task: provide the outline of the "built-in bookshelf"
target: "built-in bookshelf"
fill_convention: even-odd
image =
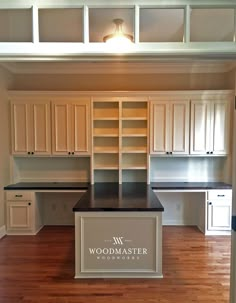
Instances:
[[[104,100],[100,98],[93,100],[93,117],[92,121],[93,125],[92,146],[92,183],[105,181],[116,182],[130,182],[137,181],[147,182],[148,178],[148,131],[149,127],[148,122],[148,104],[147,100],[138,101],[134,98],[126,98],[113,98]]]

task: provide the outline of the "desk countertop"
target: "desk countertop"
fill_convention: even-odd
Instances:
[[[98,183],[94,185],[84,182],[21,182],[13,184],[4,187],[4,190],[52,190],[82,190],[86,191],[72,210],[75,212],[80,211],[160,211],[164,211],[164,209],[154,192],[156,190],[199,190],[222,189],[232,189],[232,185],[222,182],[152,182],[150,186],[145,183],[124,183],[120,185],[117,183]]]
[[[152,189],[155,190],[177,190],[181,189],[184,190],[201,190],[220,189],[232,189],[232,186],[233,185],[222,182],[152,182],[151,185]]]
[[[4,190],[87,190],[90,185],[89,183],[83,182],[18,182],[20,183],[11,184],[5,187],[4,186]]]

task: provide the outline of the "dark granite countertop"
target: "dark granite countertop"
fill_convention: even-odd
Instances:
[[[87,190],[90,185],[89,183],[83,182],[21,182],[13,184],[4,187],[4,190]]]
[[[151,184],[151,188],[154,190],[176,190],[180,189],[187,190],[201,190],[220,189],[232,189],[232,186],[233,185],[222,182],[152,182]]]
[[[91,186],[74,207],[73,210],[75,212],[92,211],[153,211],[161,212],[165,210],[164,209],[158,198],[156,196],[150,186],[145,183],[123,183],[121,186],[117,183],[97,183]]]
[[[74,212],[81,211],[156,211],[161,212],[165,210],[153,190],[198,190],[221,189],[232,189],[232,185],[222,182],[152,182],[150,186],[145,183],[124,183],[120,185],[117,183],[97,183],[94,185],[84,182],[21,182],[13,184],[4,187],[4,190],[52,190],[82,190],[86,191],[82,196],[73,209]]]

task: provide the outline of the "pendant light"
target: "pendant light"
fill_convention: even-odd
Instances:
[[[133,42],[133,36],[125,33],[123,33],[122,26],[123,22],[124,23],[123,19],[114,19],[113,22],[114,23],[116,27],[114,32],[115,33],[104,36],[103,41],[110,44],[117,44],[115,45],[125,44]]]

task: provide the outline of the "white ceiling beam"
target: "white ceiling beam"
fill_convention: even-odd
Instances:
[[[85,44],[89,43],[89,10],[88,6],[85,5],[83,8],[83,41]]]
[[[183,42],[188,43],[190,42],[190,19],[191,9],[189,5],[187,5],[184,10],[184,33]]]
[[[134,27],[134,41],[135,43],[139,43],[140,35],[139,36],[140,30],[140,8],[137,4],[135,7]]]
[[[94,57],[92,56],[102,57],[109,56],[110,58],[135,57],[148,55],[151,56],[171,57],[186,56],[213,56],[225,58],[225,57],[236,58],[236,43],[232,42],[213,42],[209,43],[203,42],[194,42],[190,43],[146,43],[132,44],[129,49],[119,49],[110,47],[104,43],[40,43],[36,44],[32,43],[0,43],[0,60],[8,59],[17,57],[26,59],[30,57],[44,59],[49,58],[57,60],[67,56],[73,58]]]
[[[234,7],[236,6],[235,0],[223,0],[225,1],[219,0],[164,0],[160,1],[152,0],[109,0],[109,2],[106,0],[46,0],[0,0],[0,8],[28,8],[34,5],[38,6],[40,8],[58,7],[59,8],[72,8],[83,7],[84,5],[96,7],[98,6],[102,6],[106,7],[111,6],[116,6],[123,7],[139,5],[140,6],[154,6],[152,7],[184,5],[210,7],[214,6],[223,7],[229,6]]]
[[[33,43],[39,43],[39,28],[38,11],[38,7],[35,5],[33,5],[32,10],[32,33]]]

